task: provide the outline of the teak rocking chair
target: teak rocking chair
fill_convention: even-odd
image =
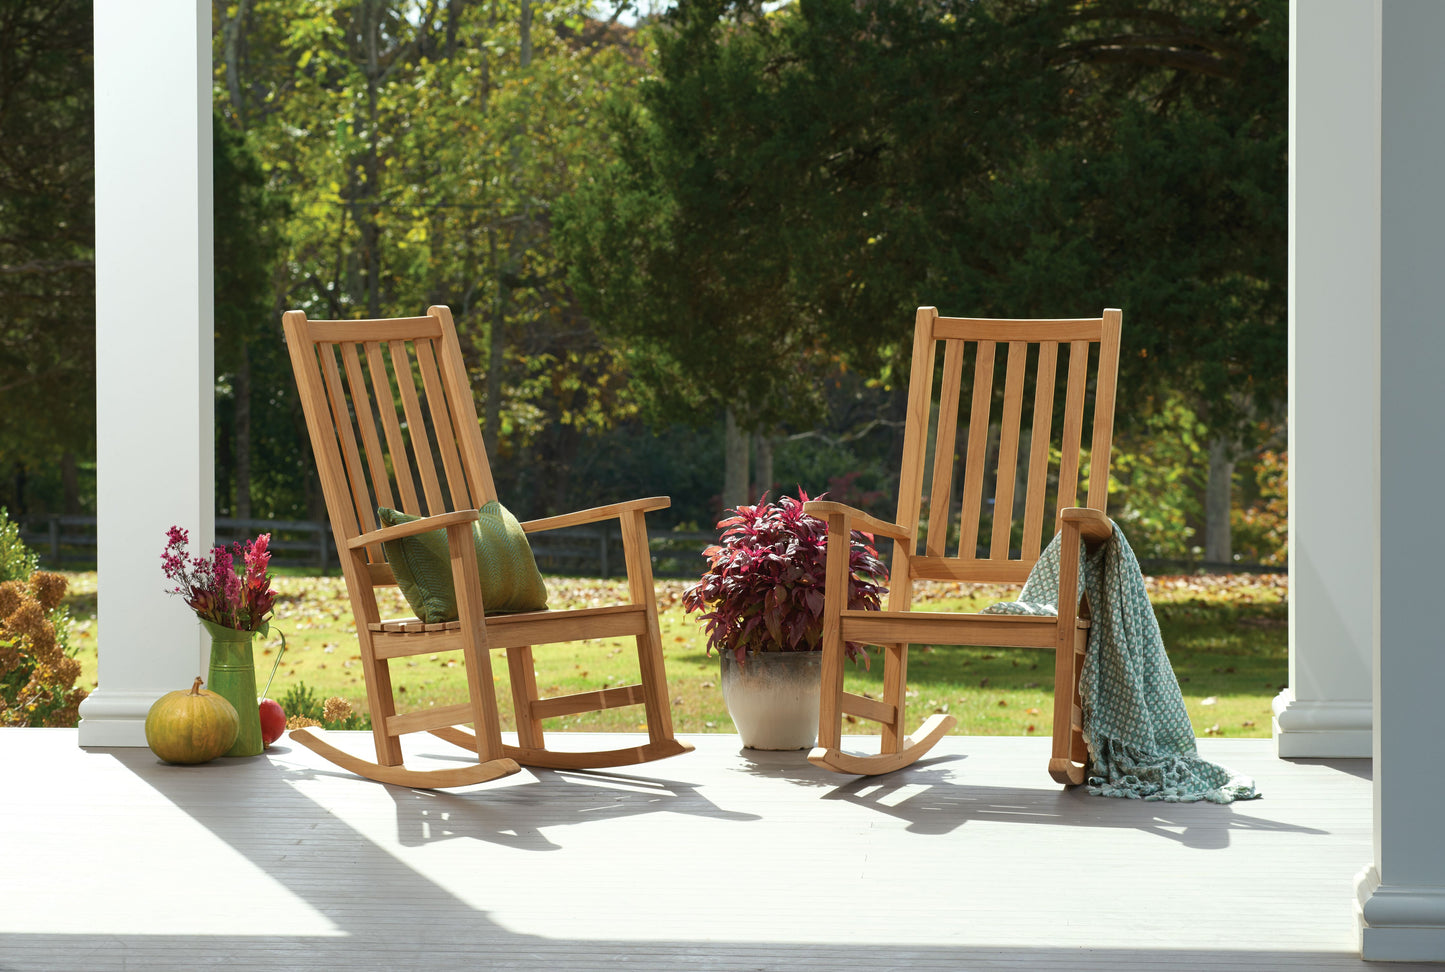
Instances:
[[[362,321],[312,321],[300,310],[285,313],[283,325],[321,482],[356,621],[377,758],[374,763],[342,751],[311,730],[294,730],[290,738],[345,768],[376,781],[426,788],[468,785],[518,772],[519,765],[559,768],[592,768],[634,764],[691,751],[691,746],[674,739],[644,516],[670,504],[665,496],[636,500],[520,524],[527,533],[614,519],[620,520],[631,602],[583,609],[487,615],[472,525],[496,492],[449,308],[434,305],[424,317]],[[383,553],[383,542],[445,529],[458,619],[443,624],[381,617],[374,588],[397,583]],[[641,682],[564,696],[539,698],[531,646],[586,639],[631,636],[636,638]],[[611,751],[556,751],[544,744],[543,719],[634,704],[644,705],[648,743]],[[398,712],[389,665],[393,660],[450,651],[462,653],[469,687],[468,703]],[[416,770],[405,767],[399,737],[422,730],[474,752],[478,762],[448,769]],[[494,689],[490,652],[505,648],[519,745],[503,744]],[[378,506],[423,518],[378,529]]]
[[[1078,606],[1078,558],[1061,556],[1058,617],[910,612],[915,580],[1023,584],[1040,555],[1045,522],[1062,532],[1062,551],[1109,539],[1113,529],[1105,512],[1122,314],[1106,309],[1101,318],[1076,320],[990,320],[941,317],[932,306],[917,310],[896,523],[889,523],[838,503],[810,501],[804,509],[828,523],[828,534],[819,738],[809,761],[838,772],[867,775],[886,773],[915,762],[957,723],[953,715],[932,714],[913,735],[904,735],[908,644],[1049,648],[1056,652],[1051,777],[1066,785],[1082,783],[1089,755],[1081,732],[1079,678],[1089,627],[1087,602]],[[884,611],[846,610],[847,538],[853,528],[894,538],[889,600]],[[881,701],[843,691],[844,645],[848,641],[883,646],[885,670]],[[841,750],[844,714],[882,724],[881,752],[865,756]],[[1084,422],[1091,415],[1092,435],[1086,506],[1074,507],[1080,479]],[[965,452],[956,453],[960,398],[970,395]],[[995,358],[1001,344],[1008,348],[1002,388],[995,388]],[[933,392],[937,345],[943,344],[943,362],[936,413]],[[925,477],[930,474],[926,538],[920,538]],[[978,534],[990,501],[992,507],[985,554]],[[962,459],[961,511],[954,485],[954,468]],[[1062,357],[1067,363],[1061,403],[1055,393]],[[1025,387],[1031,370],[1034,385],[1025,428]],[[951,524],[958,523],[957,546],[948,554]],[[971,392],[965,388],[965,358],[972,362]],[[993,422],[995,398],[1002,400],[1000,422]],[[1054,449],[1061,458],[1056,468],[1049,459]],[[1021,524],[1015,498],[1023,495]]]

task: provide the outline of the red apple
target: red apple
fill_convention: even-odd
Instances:
[[[259,717],[264,745],[268,747],[280,738],[285,730],[287,720],[283,708],[276,702],[268,698],[264,698],[259,701]]]

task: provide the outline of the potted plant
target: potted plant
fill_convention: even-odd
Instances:
[[[724,699],[745,747],[756,749],[804,749],[816,742],[827,536],[824,522],[803,512],[808,496],[801,488],[797,499],[785,495],[774,504],[764,495],[756,506],[739,506],[717,524],[721,541],[702,552],[709,563],[700,580],[683,594],[684,607],[705,622],[709,650],[719,652]],[[867,535],[854,530],[849,555],[848,608],[878,610],[889,572]],[[867,652],[860,644],[846,644],[848,658],[868,664]]]

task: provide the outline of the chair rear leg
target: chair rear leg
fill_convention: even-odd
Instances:
[[[880,752],[887,754],[900,752],[906,743],[906,702],[907,644],[893,644],[884,647],[884,677],[883,700],[893,707],[894,717],[892,723],[882,723],[882,740]]]
[[[545,745],[542,721],[534,716],[533,704],[538,700],[538,694],[533,654],[531,646],[510,647],[506,652],[519,748],[525,749],[543,749]]]

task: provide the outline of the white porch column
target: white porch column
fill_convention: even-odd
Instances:
[[[1375,3],[1370,0],[1313,0],[1291,5],[1289,192],[1289,566],[1289,684],[1274,701],[1274,735],[1280,757],[1367,757],[1371,755],[1372,628],[1377,542],[1368,515],[1376,506],[1379,268],[1379,113]]]
[[[98,549],[100,649],[98,687],[81,706],[81,746],[144,746],[143,722],[150,705],[164,692],[188,687],[196,674],[205,674],[203,632],[180,599],[165,595],[160,557],[170,525],[188,528],[195,553],[208,549],[213,537],[213,360],[210,1],[202,0],[95,1],[95,30]]]
[[[1439,584],[1445,524],[1439,515],[1439,484],[1445,481],[1445,394],[1445,307],[1440,298],[1441,271],[1445,264],[1445,184],[1445,62],[1438,50],[1445,33],[1445,5],[1435,0],[1385,0],[1380,6],[1381,82],[1381,224],[1379,533],[1374,752],[1374,862],[1361,873],[1357,885],[1363,958],[1382,960],[1445,960],[1445,845],[1440,825],[1445,806],[1445,775],[1441,771],[1439,732],[1440,696],[1445,680],[1445,636],[1440,625]]]

